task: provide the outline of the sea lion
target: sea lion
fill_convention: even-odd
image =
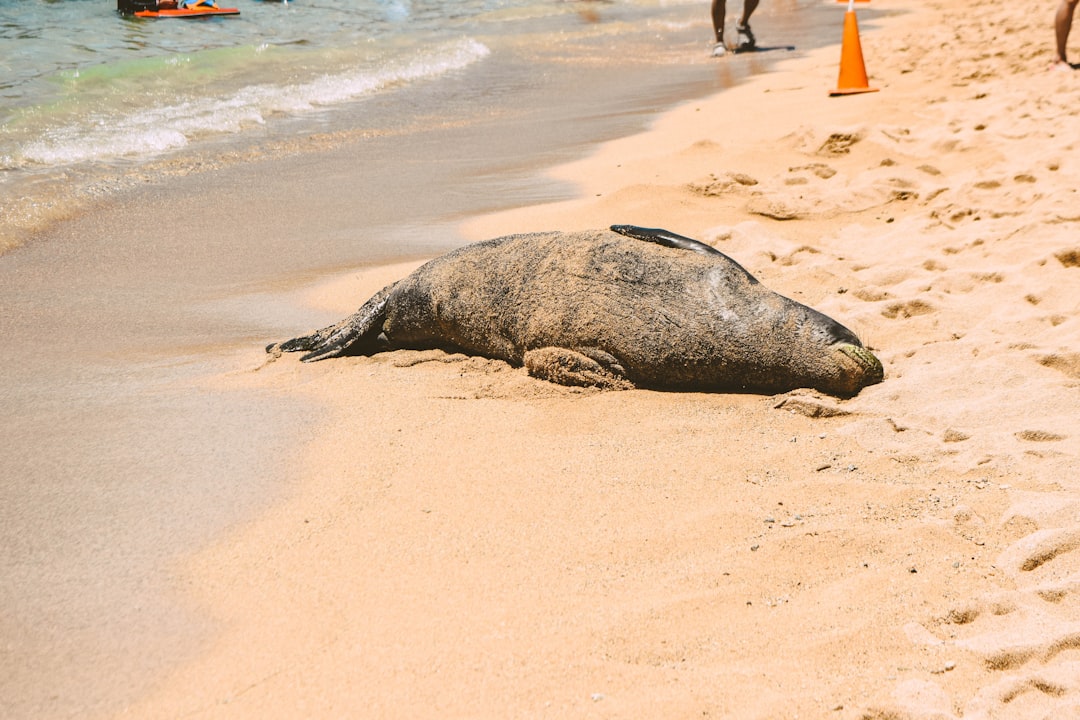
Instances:
[[[665,230],[619,225],[609,230],[512,235],[468,245],[428,262],[403,279],[384,288],[343,321],[312,334],[268,346],[267,353],[305,351],[304,361],[404,348],[441,348],[501,359],[515,366],[525,366],[530,374],[556,383],[599,387],[775,393],[808,386],[838,396],[850,396],[883,379],[882,365],[849,329],[821,313],[767,289],[735,261],[706,244]]]

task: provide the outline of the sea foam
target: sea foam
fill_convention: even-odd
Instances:
[[[325,74],[304,82],[280,84],[264,83],[245,86],[225,96],[214,96],[162,103],[120,112],[105,112],[89,115],[77,122],[49,129],[36,139],[25,144],[15,157],[23,160],[14,164],[58,167],[86,162],[136,157],[149,157],[184,147],[197,138],[224,133],[239,133],[250,127],[265,124],[277,116],[296,116],[319,109],[350,102],[404,85],[432,79],[465,68],[491,54],[488,47],[472,38],[464,38],[414,52],[404,57],[387,58],[372,66]]]

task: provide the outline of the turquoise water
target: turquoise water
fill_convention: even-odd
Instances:
[[[262,130],[277,120],[330,113],[356,101],[418,83],[436,83],[442,77],[488,61],[493,50],[527,41],[538,49],[567,39],[641,30],[642,25],[682,19],[684,5],[649,0],[616,4],[522,0],[473,0],[446,2],[415,0],[369,0],[360,2],[223,0],[221,5],[239,7],[239,16],[192,19],[143,19],[121,16],[107,0],[0,1],[0,172],[7,174],[67,166],[92,161],[131,160],[159,155],[216,136]],[[587,12],[607,15],[605,24],[581,21]]]
[[[66,217],[92,199],[120,190],[134,173],[153,174],[148,164],[204,156],[212,147],[220,157],[236,157],[254,146],[296,147],[295,140],[315,133],[386,132],[476,111],[478,103],[502,104],[493,113],[512,109],[517,101],[509,94],[567,72],[568,63],[617,67],[682,66],[691,54],[703,63],[709,34],[707,12],[700,0],[628,0],[621,2],[558,0],[361,0],[333,3],[323,0],[220,0],[219,5],[239,7],[240,15],[191,19],[143,19],[120,15],[110,0],[0,0],[0,252],[25,240],[46,221]],[[609,110],[618,115],[620,99]]]
[[[298,115],[339,105],[398,85],[433,78],[482,60],[490,51],[473,37],[487,12],[481,3],[453,3],[454,11],[435,21],[433,12],[418,4],[365,2],[350,10],[315,4],[238,1],[242,14],[236,17],[154,20],[123,17],[103,1],[69,0],[61,3],[36,1],[5,4],[0,12],[0,72],[3,97],[0,165],[5,171],[41,169],[97,160],[144,157],[185,146],[211,134],[240,133],[284,115]]]

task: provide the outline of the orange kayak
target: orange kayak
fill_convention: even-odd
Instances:
[[[172,9],[142,10],[134,13],[135,17],[152,18],[172,18],[195,17],[215,15],[238,15],[241,11],[237,8],[223,8],[215,7],[201,6],[199,7],[184,9]]]

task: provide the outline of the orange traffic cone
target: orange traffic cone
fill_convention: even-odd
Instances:
[[[839,76],[837,88],[828,93],[832,96],[870,92],[874,92],[879,89],[869,87],[861,47],[856,16],[853,5],[854,0],[849,0],[848,8],[845,15]]]

